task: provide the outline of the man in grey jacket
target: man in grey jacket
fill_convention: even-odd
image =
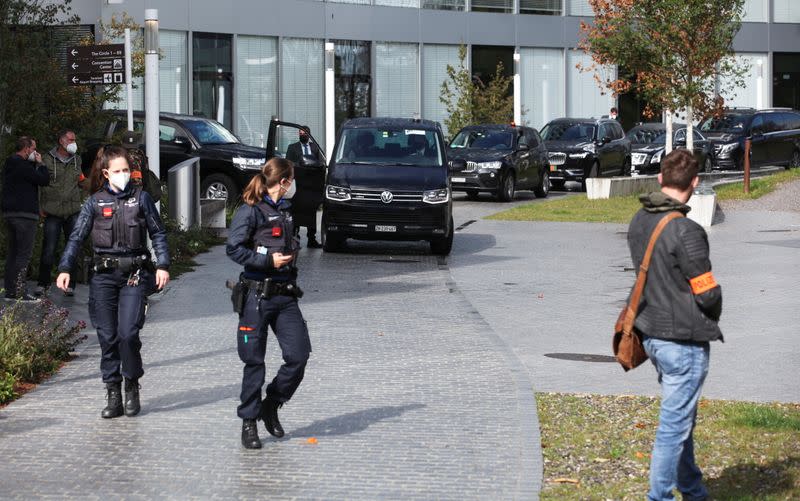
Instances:
[[[66,129],[59,132],[57,136],[57,145],[42,158],[49,172],[50,178],[49,185],[41,189],[41,209],[44,220],[42,250],[39,268],[38,285],[34,292],[37,296],[44,294],[51,282],[53,268],[57,261],[56,250],[62,232],[66,243],[69,238],[82,205],[87,195],[85,188],[89,185],[82,171],[81,158],[77,153],[76,135],[73,130]],[[64,293],[71,296],[74,292],[73,285]],[[70,283],[75,284],[75,277],[71,277]]]
[[[700,470],[695,463],[693,435],[699,398],[709,365],[710,341],[723,340],[718,324],[722,306],[722,292],[712,273],[707,235],[701,226],[687,218],[679,218],[668,223],[654,248],[646,283],[634,329],[642,334],[644,347],[656,369],[662,388],[661,412],[651,460],[649,500],[673,500],[673,489],[677,488],[685,500],[701,500],[708,496]],[[634,217],[629,227],[628,241],[632,259],[638,273],[651,234],[662,217],[675,210],[687,214],[690,209],[686,204],[698,183],[698,164],[693,155],[684,149],[673,151],[662,160],[660,177],[661,191],[640,196],[643,206]]]

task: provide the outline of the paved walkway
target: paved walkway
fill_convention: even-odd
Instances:
[[[625,374],[610,357],[612,328],[634,281],[626,238],[627,225],[576,223],[510,222],[480,220],[462,230],[450,262],[451,275],[461,291],[524,364],[537,391],[658,395],[655,371],[650,364]],[[797,336],[800,323],[800,297],[797,292],[797,281],[800,276],[800,213],[738,210],[725,210],[723,224],[713,226],[709,233],[713,271],[723,289],[723,313],[721,323],[726,342],[712,344],[710,372],[704,389],[704,397],[741,400],[800,402],[797,372],[800,362]]]
[[[623,225],[494,222],[481,218],[509,205],[459,198],[456,207],[457,235],[453,254],[447,261],[430,256],[425,245],[397,244],[382,252],[371,244],[355,244],[353,253],[336,255],[303,249],[301,284],[307,293],[301,304],[310,327],[314,350],[303,385],[281,414],[288,436],[279,441],[262,432],[265,449],[245,452],[239,444],[240,422],[235,416],[241,368],[235,349],[235,320],[223,282],[238,272],[220,248],[200,257],[200,267],[174,283],[151,308],[144,336],[143,413],[136,418],[100,419],[104,391],[98,376],[99,350],[92,332],[79,357],[47,383],[0,411],[0,497],[167,498],[374,499],[536,499],[543,473],[533,391],[658,394],[654,373],[650,366],[625,374],[609,360],[611,326],[633,280]],[[735,211],[710,232],[714,270],[726,293],[722,326],[728,342],[714,345],[706,396],[730,399],[800,401],[795,368],[800,365],[796,339],[800,310],[794,284],[800,273],[800,214]],[[280,362],[273,337],[267,359],[272,373]],[[80,306],[87,290],[83,287],[74,301]],[[533,199],[527,192],[519,203]]]
[[[93,334],[77,359],[49,381],[0,412],[0,497],[164,498],[367,499],[536,499],[542,473],[534,396],[525,370],[451,282],[446,264],[429,255],[425,246],[411,244],[380,255],[368,246],[352,254],[333,255],[304,249],[302,257],[304,297],[301,304],[309,324],[314,351],[302,387],[280,414],[288,435],[281,441],[268,436],[261,425],[264,450],[242,450],[239,439],[241,422],[235,415],[241,371],[235,344],[236,320],[223,282],[238,273],[221,248],[200,257],[198,270],[179,279],[151,309],[143,337],[146,374],[142,382],[143,412],[137,418],[100,419],[104,390],[99,378],[99,349]],[[273,374],[280,360],[276,342],[271,338],[267,365]]]

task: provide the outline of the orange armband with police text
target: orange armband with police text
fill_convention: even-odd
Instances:
[[[693,294],[698,295],[704,293],[718,286],[718,285],[711,271],[697,277],[690,279],[690,283]]]

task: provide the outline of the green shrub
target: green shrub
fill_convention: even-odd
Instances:
[[[14,399],[16,395],[14,388],[16,380],[12,374],[8,373],[2,373],[0,376],[0,404],[10,401]]]
[[[70,322],[68,310],[56,306],[46,299],[34,304],[13,303],[0,308],[0,374],[9,374],[19,381],[37,383],[58,369],[61,363],[69,357],[69,353],[87,336],[79,334],[86,326],[83,321]]]

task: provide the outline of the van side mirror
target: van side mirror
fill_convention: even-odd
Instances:
[[[175,145],[183,148],[187,150],[191,148],[191,143],[189,139],[187,137],[183,136],[175,136],[172,141]]]
[[[462,171],[466,169],[467,165],[465,159],[458,158],[450,161],[450,169],[449,167],[450,172],[458,172]]]

